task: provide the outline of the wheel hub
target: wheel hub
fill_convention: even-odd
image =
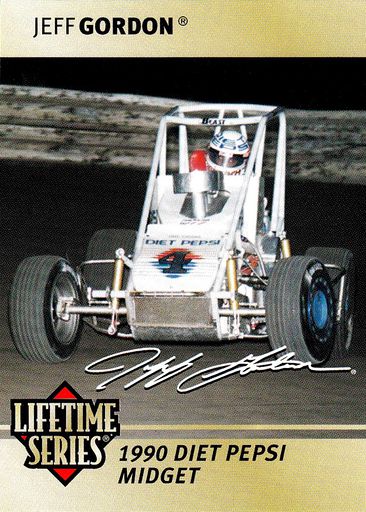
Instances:
[[[318,329],[322,329],[325,327],[328,317],[328,306],[326,296],[322,290],[317,290],[312,298],[310,303],[311,313],[313,320],[315,324]]]

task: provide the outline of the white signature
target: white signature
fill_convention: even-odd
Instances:
[[[199,353],[177,364],[171,365],[176,359],[175,355],[161,362],[150,364],[161,355],[161,349],[154,347],[145,347],[115,353],[92,362],[85,367],[85,372],[91,374],[115,374],[97,385],[96,390],[101,391],[114,381],[140,370],[141,374],[122,387],[126,390],[145,380],[144,389],[150,389],[192,368],[195,361],[203,357],[203,353]],[[180,393],[188,393],[235,374],[245,376],[251,373],[267,371],[298,370],[305,368],[313,372],[356,372],[349,367],[314,367],[311,362],[304,362],[294,359],[295,352],[286,353],[273,360],[266,360],[286,350],[286,345],[279,348],[258,356],[251,354],[237,361],[220,364],[204,368],[188,375],[179,382],[176,389]],[[152,355],[138,364],[126,368],[124,364],[107,368],[103,363],[140,353]]]

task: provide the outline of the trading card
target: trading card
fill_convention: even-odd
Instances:
[[[366,9],[362,2],[279,0],[270,2],[234,1],[73,2],[64,0],[3,0],[1,7],[0,160],[2,180],[1,194],[0,323],[2,364],[0,394],[1,510],[80,511],[88,510],[159,511],[359,511],[365,509],[365,271],[363,266],[366,184],[365,33]]]

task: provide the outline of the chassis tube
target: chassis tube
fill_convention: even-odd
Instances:
[[[340,284],[338,302],[336,316],[336,320],[339,322],[341,318],[342,314],[343,305],[343,301],[345,290],[345,275],[343,275],[340,280]]]
[[[135,245],[135,251],[133,262],[135,263],[141,248],[149,215],[155,184],[155,180],[158,170],[162,145],[163,147],[166,135],[166,119],[164,116],[160,122],[156,142],[151,168],[146,191],[144,204]],[[130,287],[131,279],[129,279],[128,288]]]
[[[108,315],[112,314],[113,310],[110,306],[70,306],[66,306],[65,314],[70,314],[95,315]],[[235,315],[251,317],[252,316],[265,316],[265,308],[240,308],[235,311],[231,309],[219,309],[219,315],[224,316],[233,316]],[[121,306],[118,310],[118,315],[127,315],[127,308]]]
[[[248,309],[240,308],[236,310],[230,309],[219,309],[218,311],[220,316],[232,316],[237,315],[245,317],[260,316],[265,316],[265,309],[263,308],[256,308]]]
[[[66,307],[65,312],[67,314],[74,314],[97,315],[108,315],[112,314],[113,310],[110,306],[70,306],[72,305]],[[233,316],[237,314],[240,316],[265,316],[265,308],[250,308],[246,309],[240,308],[235,311],[231,309],[219,309],[219,314],[222,316]],[[118,308],[118,315],[127,315],[127,308],[123,307]]]
[[[286,166],[286,120],[285,115],[282,111],[279,115],[279,128],[277,146],[277,154],[275,170],[275,178],[273,196],[270,231],[275,232],[279,236],[284,229],[285,190]]]
[[[113,312],[113,308],[108,306],[79,306],[67,305],[65,308],[65,314],[100,315],[111,315]],[[127,307],[121,307],[116,311],[120,315],[127,315]]]
[[[189,113],[196,112],[205,111],[210,111],[217,112],[217,110],[223,109],[227,111],[237,111],[238,108],[249,113],[251,111],[265,113],[276,111],[279,108],[276,106],[263,105],[251,104],[238,104],[224,103],[220,104],[212,103],[214,104],[207,103],[202,106],[202,104],[194,105],[181,105],[171,111],[166,115],[173,115],[177,112]]]

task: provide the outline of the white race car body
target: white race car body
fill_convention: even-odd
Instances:
[[[233,289],[228,286],[227,260],[235,258],[235,273],[239,273],[243,262],[244,254],[257,253],[260,261],[256,278],[266,275],[265,265],[275,261],[277,249],[267,252],[256,246],[266,234],[278,243],[283,236],[283,223],[285,156],[285,115],[274,107],[240,105],[204,106],[195,107],[179,107],[163,118],[160,125],[145,203],[134,253],[133,266],[125,295],[128,321],[134,337],[140,339],[218,339],[262,335],[262,330],[255,334],[250,325],[250,318],[262,318],[254,324],[264,324],[263,292],[245,284]],[[189,155],[191,151],[188,129],[206,127],[208,142],[213,133],[227,126],[240,130],[247,136],[248,125],[258,126],[251,142],[251,153],[245,172],[238,175],[225,174],[219,171],[202,171],[189,168]],[[264,225],[264,204],[262,168],[266,122],[279,115],[280,123],[276,168],[275,199],[272,210],[273,230]],[[177,171],[168,172],[167,142],[171,126],[178,130],[179,162]]]

